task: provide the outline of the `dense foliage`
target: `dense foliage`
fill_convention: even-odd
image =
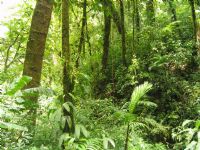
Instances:
[[[19,12],[8,21],[0,22],[9,30],[0,40],[0,149],[4,150],[57,150],[61,149],[72,150],[101,150],[105,149],[122,150],[162,150],[171,149],[200,150],[200,77],[199,36],[200,32],[199,21],[200,4],[199,0],[96,0],[66,0],[69,5],[65,5],[65,0],[57,0],[53,1],[39,0],[37,2],[53,4],[53,11],[46,41],[44,57],[40,59],[43,63],[40,86],[33,86],[36,81],[34,75],[27,74],[25,70],[31,62],[24,63],[29,56],[37,66],[37,60],[30,55],[33,54],[40,58],[41,54],[36,50],[28,54],[35,45],[30,46],[30,42],[35,30],[32,16],[37,13],[34,0],[25,1],[19,5]],[[63,20],[69,23],[69,44],[64,43],[67,26],[63,26]],[[69,15],[68,21],[64,19],[64,15]],[[38,74],[37,70],[33,66],[32,71]],[[69,14],[62,12],[68,8]],[[43,36],[42,26],[40,33],[36,31]],[[43,19],[42,24],[47,20]]]

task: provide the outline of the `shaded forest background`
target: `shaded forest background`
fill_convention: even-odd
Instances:
[[[130,150],[158,150],[173,149],[200,150],[200,74],[199,67],[200,61],[199,54],[200,48],[199,43],[200,33],[199,20],[200,0],[36,0],[25,1],[17,7],[20,8],[16,16],[8,21],[0,23],[8,28],[5,37],[0,38],[0,149],[18,150],[22,149],[39,150],[55,150],[59,149],[74,150],[99,150],[103,149]]]

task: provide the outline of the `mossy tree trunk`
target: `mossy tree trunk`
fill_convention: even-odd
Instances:
[[[139,43],[139,35],[141,28],[141,24],[140,21],[141,23],[140,19],[141,21],[140,17],[139,6],[139,1],[137,0],[135,0],[135,16],[136,14],[135,19],[136,33],[137,42]]]
[[[73,85],[71,73],[71,59],[70,55],[71,55],[70,49],[69,36],[69,0],[62,0],[62,50],[63,68],[63,88],[64,102],[70,102],[73,104],[72,98],[71,98],[70,94],[73,90]],[[71,134],[74,133],[75,127],[74,118],[73,113],[74,113],[72,108],[71,107],[70,112],[63,108],[63,113],[66,118],[65,126],[64,127],[63,132]]]
[[[196,62],[196,58],[198,54],[197,41],[197,21],[195,9],[195,1],[193,0],[189,0],[189,5],[190,3],[192,17],[193,23],[193,32],[194,44],[192,54],[191,62],[190,67],[192,71],[196,70],[198,67],[198,63]]]
[[[122,48],[122,62],[124,66],[127,66],[126,57],[126,37],[125,24],[124,9],[124,4],[123,0],[119,0],[120,2],[120,9],[121,23],[121,34]]]
[[[111,24],[111,15],[110,15],[108,7],[107,8],[106,3],[104,3],[104,38],[103,49],[102,64],[102,70],[104,73],[107,66],[108,58],[109,54],[110,40]]]
[[[81,33],[79,42],[78,51],[78,56],[76,62],[76,67],[78,68],[79,66],[82,49],[85,51],[85,36],[87,21],[87,0],[84,0],[83,5],[83,11],[82,22]]]
[[[134,54],[135,48],[135,20],[136,16],[135,18],[136,11],[136,7],[135,9],[136,3],[135,5],[135,0],[132,0],[132,56]]]
[[[109,15],[111,15],[114,22],[117,27],[119,33],[121,34],[121,23],[120,16],[112,1],[113,0],[102,0],[100,1],[104,4],[102,5],[106,5],[109,9],[109,12],[107,12],[111,14]]]

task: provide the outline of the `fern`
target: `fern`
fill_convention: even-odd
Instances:
[[[168,136],[168,132],[167,127],[166,127],[159,123],[155,120],[150,118],[142,118],[144,117],[140,118],[141,122],[142,122],[148,126],[150,130],[149,131],[154,134],[162,134],[166,136]]]
[[[138,103],[145,94],[152,88],[152,84],[148,83],[149,82],[144,82],[144,84],[137,86],[134,90],[131,97],[131,101],[129,107],[129,111],[130,113],[134,113],[136,107]]]
[[[9,123],[1,121],[0,122],[0,128],[7,129],[13,129],[23,131],[27,131],[29,130],[25,127],[17,125],[18,124]]]
[[[149,101],[140,101],[139,100],[138,105],[142,105],[146,107],[152,108],[156,108],[157,106],[157,104],[153,102]]]

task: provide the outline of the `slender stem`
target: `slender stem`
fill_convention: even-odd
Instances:
[[[130,124],[128,123],[126,135],[125,146],[124,150],[128,150],[128,146],[129,138]]]

